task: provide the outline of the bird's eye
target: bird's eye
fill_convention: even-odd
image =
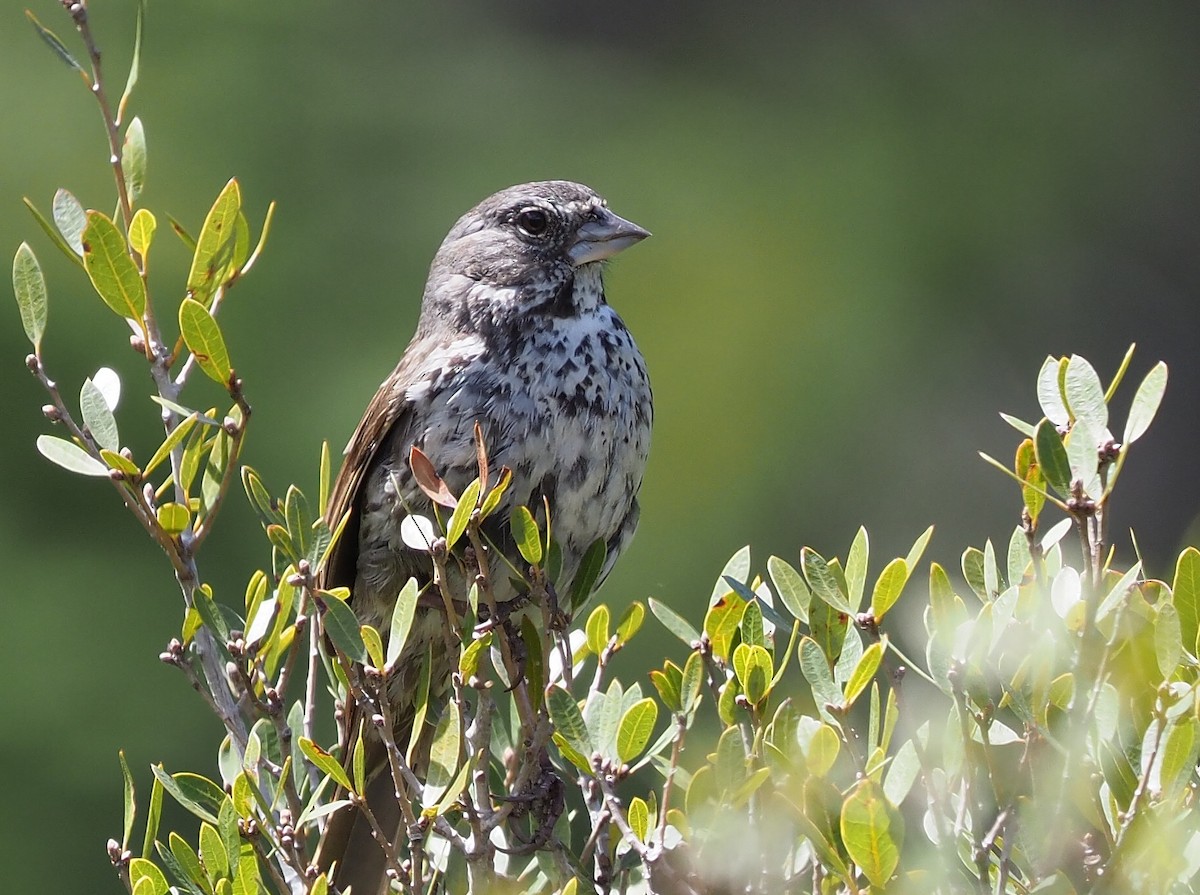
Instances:
[[[533,237],[542,236],[547,231],[550,222],[547,213],[539,207],[528,207],[519,212],[515,219],[518,228],[527,235]]]

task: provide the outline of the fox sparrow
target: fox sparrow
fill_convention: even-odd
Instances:
[[[455,495],[479,475],[474,430],[479,425],[492,468],[509,467],[513,478],[501,505],[483,525],[488,539],[518,570],[523,564],[507,529],[511,507],[552,508],[552,536],[561,549],[561,571],[555,582],[559,594],[567,593],[589,546],[602,539],[608,548],[598,585],[633,536],[639,516],[638,496],[650,443],[653,408],[645,362],[624,323],[606,301],[601,272],[603,261],[650,234],[608,210],[605,200],[584,185],[565,181],[545,181],[510,187],[486,199],[461,218],[445,238],[430,267],[417,330],[394,371],[382,383],[353,434],[326,513],[332,525],[348,514],[348,521],[319,585],[351,587],[351,604],[360,620],[386,633],[398,592],[412,575],[424,584],[433,577],[430,555],[406,546],[400,530],[407,515],[432,515],[431,501],[415,481],[409,458],[414,445],[427,457]],[[432,653],[431,698],[447,691],[457,649],[440,600],[422,600],[387,693],[397,725],[397,742],[406,743],[421,663]],[[317,858],[323,869],[337,862],[336,885],[362,895],[386,891],[383,854],[358,809],[347,809],[331,818]],[[368,787],[367,802],[389,833],[400,823],[390,774],[380,772]],[[498,602],[520,596],[502,571],[493,580]],[[377,747],[375,764],[386,764]]]

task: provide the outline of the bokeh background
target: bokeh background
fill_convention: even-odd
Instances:
[[[1194,5],[974,6],[937,2],[852,4],[509,0],[417,4],[356,0],[336,4],[152,3],[135,111],[145,121],[151,166],[144,200],[162,222],[153,261],[160,303],[181,287],[188,256],[163,226],[168,212],[195,230],[224,181],[238,175],[253,220],[276,198],[280,207],[268,254],[227,301],[222,324],[255,410],[247,458],[279,492],[292,480],[312,487],[321,440],[343,445],[370,395],[409,341],[428,260],[456,216],[494,189],[527,179],[574,178],[598,187],[616,210],[656,233],[612,266],[608,290],[650,360],[658,422],[639,537],[604,589],[613,604],[654,595],[699,620],[713,580],[733,550],[752,543],[758,569],[772,552],[794,560],[800,544],[842,555],[859,523],[871,530],[876,571],[930,523],[938,525],[929,555],[954,569],[966,544],[1006,543],[1018,510],[1017,494],[975,451],[1008,458],[1017,441],[996,411],[1037,418],[1033,379],[1046,353],[1082,353],[1108,378],[1131,340],[1140,343],[1126,395],[1157,358],[1170,363],[1171,381],[1160,417],[1127,467],[1114,526],[1123,560],[1133,526],[1153,573],[1169,578],[1171,558],[1196,522],[1200,295],[1200,27]],[[216,726],[181,678],[155,658],[179,624],[179,600],[167,566],[102,483],[70,477],[34,452],[44,398],[23,367],[26,344],[13,303],[0,313],[0,450],[5,478],[0,511],[0,767],[0,864],[10,891],[118,892],[103,846],[121,827],[119,748],[125,748],[145,795],[150,761],[212,772]],[[125,374],[122,435],[144,457],[158,431],[143,370],[111,315],[20,206],[24,194],[47,210],[56,187],[67,186],[88,206],[113,207],[99,116],[80,82],[39,43],[16,2],[4,0],[0,14],[0,245],[8,255],[27,238],[41,257],[51,286],[47,363],[69,396],[102,363]],[[220,596],[235,601],[267,550],[243,501],[235,498],[201,565]],[[92,10],[115,93],[123,83],[133,29],[132,0],[109,0]],[[73,37],[57,2],[33,0],[37,14],[66,38]],[[193,404],[219,397],[197,378]],[[669,644],[656,630],[645,651]]]

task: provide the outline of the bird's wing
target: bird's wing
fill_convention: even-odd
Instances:
[[[424,359],[424,354],[410,346],[395,369],[381,384],[368,406],[345,450],[343,463],[331,490],[327,504],[325,517],[331,529],[336,531],[343,518],[348,516],[344,527],[317,581],[318,587],[354,586],[358,566],[361,492],[363,484],[376,461],[379,450],[396,426],[408,427],[412,426],[411,405],[407,396],[408,388]]]

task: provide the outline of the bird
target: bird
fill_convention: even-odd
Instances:
[[[488,540],[515,569],[524,567],[507,525],[512,508],[528,506],[545,525],[544,506],[552,513],[551,535],[562,553],[556,593],[569,593],[586,551],[599,540],[605,544],[605,561],[592,589],[599,586],[634,536],[640,513],[638,499],[651,442],[653,397],[645,361],[625,323],[607,301],[601,270],[609,258],[650,236],[647,230],[615,214],[592,188],[571,181],[548,180],[508,187],[482,201],[456,221],[432,259],[415,333],[392,373],[381,383],[352,436],[328,500],[326,516],[331,528],[345,524],[317,580],[318,588],[350,587],[349,603],[361,623],[386,633],[398,593],[411,576],[424,586],[434,575],[430,555],[407,544],[401,530],[408,516],[433,515],[432,500],[420,486],[411,466],[414,449],[429,460],[452,493],[458,496],[479,473],[476,437],[482,437],[491,468],[512,471],[501,505],[482,525]],[[422,661],[431,656],[430,699],[447,694],[458,649],[443,601],[428,592],[419,601],[412,627],[387,688],[398,743],[408,743]],[[315,861],[322,870],[333,868],[335,887],[362,895],[387,891],[384,856],[361,812],[352,806],[330,816]],[[365,799],[381,822],[397,830],[400,819],[390,773],[377,773]],[[507,574],[494,575],[495,599],[502,604],[522,595]],[[343,706],[343,742],[347,747],[358,725],[354,706]],[[368,745],[368,764],[387,765],[378,742]]]

